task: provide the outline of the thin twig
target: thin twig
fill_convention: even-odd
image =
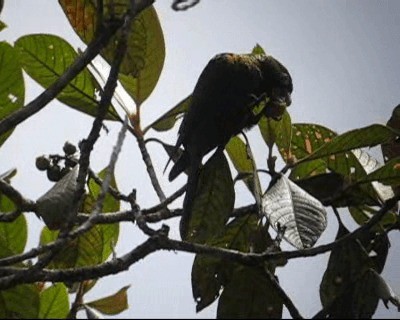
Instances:
[[[157,205],[147,209],[143,209],[142,212],[143,215],[147,215],[151,213],[154,213],[158,211],[166,208],[168,204],[172,203],[175,200],[179,197],[184,193],[186,189],[186,185],[185,185],[179,189],[173,193],[173,194]]]
[[[0,179],[0,193],[4,194],[6,196],[11,200],[13,201],[17,208],[21,211],[34,211],[36,210],[36,206],[34,201],[25,198],[19,191],[14,188],[8,183],[2,179]],[[6,220],[2,220],[1,215],[0,216],[0,221],[4,221]]]
[[[294,304],[293,302],[283,289],[277,280],[277,279],[267,268],[263,268],[263,270],[266,276],[267,276],[282,300],[284,304],[288,310],[293,319],[301,319],[303,318],[300,313],[298,309]]]
[[[152,161],[147,149],[146,145],[144,141],[143,137],[144,136],[136,135],[136,139],[139,147],[139,149],[142,155],[142,158],[146,166],[147,171],[148,173],[153,187],[156,192],[159,199],[162,202],[166,200],[166,197],[160,185],[152,163]]]

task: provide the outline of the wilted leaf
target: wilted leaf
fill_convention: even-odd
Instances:
[[[86,266],[95,265],[104,262],[112,252],[118,240],[119,226],[116,222],[115,224],[97,225],[92,228],[87,232],[72,241],[68,242],[63,251],[56,255],[49,266],[53,268],[65,268]],[[100,192],[101,187],[95,183],[91,178],[88,183],[89,191],[85,196],[83,203],[83,211],[88,213],[92,212],[97,198]],[[119,202],[107,193],[103,205],[103,212],[114,212],[119,210]],[[40,243],[43,245],[56,240],[58,236],[58,232],[53,232],[44,227],[41,236]],[[104,178],[106,168],[98,174],[100,178]],[[111,181],[111,186],[116,187],[114,176]]]
[[[69,299],[67,289],[65,285],[61,283],[56,283],[42,291],[40,294],[40,305],[38,318],[45,319],[62,319],[66,318],[69,312]]]
[[[277,181],[263,196],[262,209],[263,213],[268,219],[271,225],[276,231],[281,232],[284,230],[284,238],[291,244],[299,249],[312,247],[325,229],[327,224],[326,212],[322,204],[316,199],[284,176],[281,176]]]
[[[202,168],[199,179],[195,197],[193,203],[191,220],[189,226],[189,237],[190,241],[202,243],[219,234],[227,221],[233,209],[235,198],[233,183],[228,163],[222,152],[216,152],[207,162]]]
[[[76,59],[78,55],[71,45],[63,39],[57,36],[48,34],[35,34],[23,36],[15,42],[15,47],[19,52],[21,63],[25,71],[35,80],[46,89],[55,82],[69,67]],[[95,80],[88,70],[84,69],[81,73],[72,80],[60,93],[57,97],[58,100],[71,107],[92,116],[96,116],[98,108],[95,91]],[[118,120],[119,118],[114,109],[110,109],[106,117],[107,120]]]
[[[190,105],[191,101],[191,95],[190,95],[181,101],[175,106],[151,124],[144,129],[144,133],[145,132],[151,128],[152,128],[157,131],[166,131],[172,128],[180,116],[187,111]]]
[[[255,162],[251,151],[250,146],[247,145],[237,136],[231,138],[225,148],[235,168],[239,174],[245,174],[247,175],[243,180],[246,185],[255,198],[257,203],[261,203],[261,187],[258,175],[256,171],[257,170]]]
[[[22,73],[22,68],[21,68],[16,50],[9,44],[5,42],[0,42],[0,85],[0,120],[6,117],[24,105],[25,89]],[[0,147],[4,142],[12,133],[13,128],[7,132],[1,135],[0,136]]]
[[[73,214],[74,205],[74,199],[77,186],[78,168],[77,164],[73,169],[57,182],[43,195],[36,201],[37,207],[37,213],[44,221],[47,227],[51,230],[60,229],[63,223],[68,222],[70,214]]]
[[[276,291],[270,280],[266,276],[264,271],[258,267],[239,266],[235,271],[230,282],[225,287],[219,300],[217,312],[217,318],[238,319],[253,319],[257,318],[262,319],[277,319],[282,318],[283,302],[279,295]]]
[[[97,15],[95,6],[93,1],[81,0],[69,1],[71,0],[59,0],[59,3],[67,17],[73,28],[82,40],[86,43],[90,42],[93,38],[96,30],[97,22]]]
[[[130,286],[125,286],[114,294],[85,304],[99,311],[104,314],[111,315],[115,315],[120,313],[123,311],[128,309],[128,302],[127,291]]]

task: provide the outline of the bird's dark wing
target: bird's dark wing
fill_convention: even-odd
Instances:
[[[191,154],[199,154],[203,156],[215,147],[226,144],[230,137],[243,129],[243,119],[252,113],[246,108],[256,96],[260,94],[261,72],[258,66],[258,62],[252,55],[239,55],[226,53],[218,55],[211,60],[202,72],[196,85],[192,97],[192,103],[183,121],[179,131],[179,137],[178,142],[184,146]]]

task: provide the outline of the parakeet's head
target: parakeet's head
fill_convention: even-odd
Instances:
[[[263,89],[267,94],[270,99],[269,104],[273,110],[269,110],[266,107],[266,111],[273,113],[268,115],[278,119],[282,114],[285,108],[291,104],[291,94],[293,90],[293,85],[291,76],[288,70],[277,60],[271,56],[259,55],[258,58],[260,65],[259,65],[263,78]]]

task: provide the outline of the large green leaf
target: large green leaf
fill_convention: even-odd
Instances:
[[[369,126],[352,130],[337,136],[332,139],[315,151],[309,152],[310,154],[307,158],[307,160],[317,159],[322,157],[329,156],[364,147],[371,147],[391,141],[393,138],[398,136],[398,133],[394,130],[386,126],[378,124],[374,124]]]
[[[320,286],[320,294],[322,305],[328,311],[328,315],[333,318],[370,318],[374,313],[379,300],[375,290],[371,290],[373,286],[368,283],[366,275],[370,269],[374,269],[381,273],[387,255],[388,241],[386,234],[381,238],[376,238],[375,234],[371,233],[358,241],[353,240],[345,242],[339,245],[332,250],[329,261]],[[340,223],[337,236],[337,240],[350,232]],[[382,245],[382,240],[387,245]]]
[[[189,227],[189,239],[194,242],[202,243],[221,232],[233,209],[235,198],[234,187],[228,163],[222,152],[216,152],[207,162],[202,169],[200,175],[195,197],[193,201],[192,214]]]
[[[217,317],[225,319],[278,319],[282,318],[283,302],[270,280],[266,275],[262,268],[257,267],[239,266],[235,271],[230,282],[225,287],[219,300],[217,312]]]
[[[16,50],[18,49],[22,65],[25,71],[43,87],[47,88],[57,80],[68,68],[75,60],[79,56],[68,42],[58,36],[46,34],[34,34],[24,36],[18,39],[15,43]],[[86,68],[80,74],[71,81],[68,85],[57,97],[58,100],[75,109],[96,117],[98,104],[95,93],[96,82],[94,78]],[[114,109],[111,109],[105,119],[112,120],[117,120],[118,118]]]
[[[237,264],[222,259],[199,254],[195,258],[192,269],[192,289],[194,298],[196,302],[196,309],[198,313],[218,298],[222,289],[231,279],[233,271]],[[208,241],[209,245],[222,248],[237,250],[243,252],[262,252],[272,245],[272,241],[265,227],[259,224],[259,220],[257,215],[255,213],[240,217],[234,219],[226,226],[221,234]],[[274,270],[274,265],[269,267]]]
[[[257,201],[257,203],[261,203],[261,187],[258,175],[256,171],[257,170],[255,162],[251,151],[250,146],[247,145],[237,136],[231,138],[225,148],[236,170],[238,171],[239,175],[246,175],[243,179],[244,182]]]
[[[128,43],[128,51],[122,65],[121,73],[119,79],[121,83],[126,90],[132,97],[137,105],[141,105],[151,93],[155,87],[159,78],[164,64],[165,56],[165,48],[164,37],[158,17],[154,7],[149,7],[140,14],[134,21]],[[104,55],[106,59],[114,50],[109,50],[108,46]]]
[[[160,23],[156,12],[153,5],[140,13],[133,22],[131,31],[128,41],[128,49],[121,66],[119,80],[128,93],[132,96],[137,105],[141,105],[151,93],[157,83],[163,67],[165,56],[165,47],[164,38]],[[80,37],[86,43],[93,39],[97,22],[97,9],[94,1],[80,0],[74,1],[58,0],[67,16],[72,26]],[[103,1],[104,6],[103,15],[105,19],[110,18],[110,8],[112,8],[114,17],[121,17],[129,8],[131,0],[121,0],[116,4],[110,0]],[[110,42],[108,46],[102,51],[102,55],[108,63],[112,63],[118,42],[118,33]]]
[[[24,105],[25,88],[22,73],[22,69],[20,65],[17,52],[11,45],[5,42],[0,42],[0,116],[0,120],[7,116]],[[12,132],[12,129],[10,131],[0,136],[0,147]]]
[[[38,318],[39,306],[40,305],[39,290],[38,286],[35,284],[22,284],[9,289],[0,291],[0,315],[5,319],[33,319]]]
[[[179,117],[180,116],[187,111],[190,105],[191,101],[191,95],[190,95],[181,101],[175,106],[144,129],[144,133],[145,132],[151,128],[152,128],[157,131],[166,131],[172,128],[175,124]]]
[[[314,160],[309,160],[316,150],[322,149],[332,141],[338,137],[336,133],[329,129],[320,125],[303,123],[305,124],[293,124],[293,130],[290,153],[295,159],[303,159],[291,170],[290,178],[294,181],[317,175],[324,174],[328,171],[332,171],[346,179],[346,183],[350,182],[352,183],[364,178],[367,173],[364,167],[364,157],[357,156],[355,151],[361,154],[365,154],[358,149],[352,151],[342,152],[326,155]],[[362,203],[379,203],[379,197],[372,184],[365,184],[352,190],[347,194],[352,196],[349,202],[344,198],[335,204],[342,206],[347,203],[351,203],[354,205]],[[285,161],[289,161],[285,153],[281,153]],[[369,201],[362,201],[363,198]]]
[[[40,294],[40,306],[39,311],[38,318],[43,319],[63,319],[67,317],[69,312],[69,298],[66,286],[61,283],[56,283],[42,291]]]

